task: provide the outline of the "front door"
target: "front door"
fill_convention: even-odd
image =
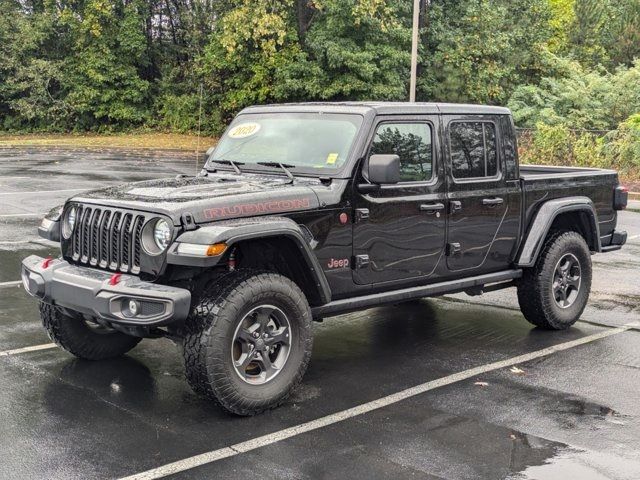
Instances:
[[[492,116],[474,117],[468,120],[463,117],[442,116],[446,132],[448,157],[448,177],[449,220],[447,240],[447,265],[450,272],[472,269],[488,271],[506,267],[509,252],[513,245],[512,235],[500,235],[501,227],[510,228],[505,222],[511,194],[518,191],[517,183],[507,181],[503,166],[501,151],[499,123]]]
[[[438,159],[437,133],[439,126],[439,116],[399,117],[380,118],[365,158],[365,166],[357,177],[361,183],[366,181],[366,162],[369,156],[375,154],[397,154],[400,158],[401,181],[397,184],[380,186],[378,190],[363,193],[356,188],[355,198],[354,253],[354,281],[358,284],[369,284],[431,276],[444,252],[446,225],[446,198],[443,165]]]

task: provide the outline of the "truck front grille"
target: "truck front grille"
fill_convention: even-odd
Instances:
[[[72,252],[72,257],[75,262],[110,270],[136,274],[140,272],[140,255],[142,230],[145,220],[144,215],[112,209],[78,205],[78,210],[76,215],[77,221],[71,240]]]

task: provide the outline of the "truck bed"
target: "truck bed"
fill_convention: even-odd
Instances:
[[[543,202],[557,198],[576,196],[585,196],[591,199],[597,212],[601,241],[602,245],[607,245],[611,235],[616,225],[616,213],[613,207],[613,200],[614,190],[618,183],[618,174],[613,170],[592,168],[536,165],[521,165],[520,170],[520,178],[522,186],[523,202],[523,226],[527,229],[539,207]]]

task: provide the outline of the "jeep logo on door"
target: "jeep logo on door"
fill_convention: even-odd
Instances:
[[[328,262],[327,266],[330,269],[348,268],[350,264],[350,263],[349,259],[345,258],[346,259],[335,259],[331,258]]]

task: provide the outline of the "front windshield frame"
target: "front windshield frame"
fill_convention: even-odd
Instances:
[[[363,128],[366,122],[366,116],[360,113],[352,112],[296,111],[275,111],[273,112],[251,112],[241,113],[236,116],[226,129],[220,140],[227,136],[232,129],[241,124],[254,121],[254,119],[261,117],[271,118],[276,117],[307,117],[311,118],[317,116],[336,117],[355,117],[353,122],[356,129],[351,140],[348,148],[340,165],[335,167],[325,166],[321,168],[311,166],[297,165],[291,169],[291,173],[296,176],[329,177],[335,178],[352,165],[354,153],[361,145]],[[204,168],[208,170],[233,171],[233,166],[217,162],[213,159],[224,160],[230,160],[224,156],[224,152],[218,152],[223,141],[219,141],[206,161]],[[242,172],[284,173],[279,166],[266,166],[251,162],[244,163],[238,159],[232,159],[240,168]],[[282,159],[281,164],[290,165],[288,161]],[[268,158],[263,161],[270,161]]]

